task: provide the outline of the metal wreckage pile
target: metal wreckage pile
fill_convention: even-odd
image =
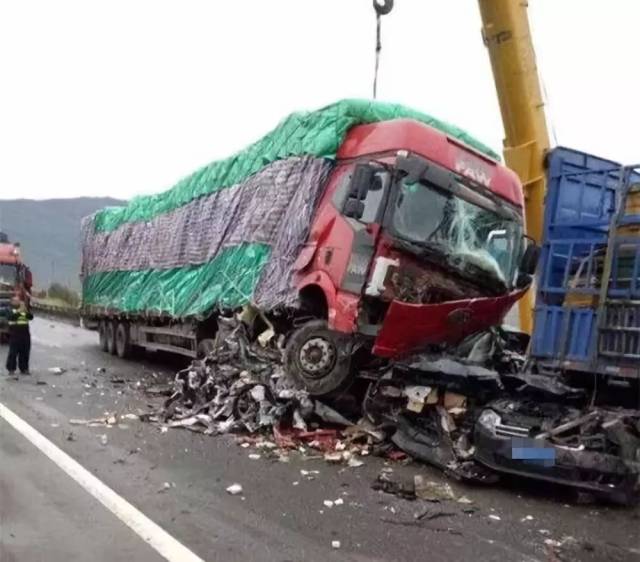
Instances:
[[[277,337],[271,330],[251,339],[247,325],[236,316],[220,320],[216,349],[205,359],[196,361],[176,375],[172,393],[160,410],[147,416],[147,420],[170,427],[182,427],[208,434],[239,433],[250,439],[269,434],[267,441],[277,452],[302,446],[321,451],[326,460],[360,467],[362,455],[377,454],[397,459],[403,452],[414,459],[434,465],[455,479],[494,484],[504,473],[568,485],[596,497],[624,504],[636,504],[640,496],[640,411],[616,407],[594,406],[594,394],[568,385],[556,376],[528,373],[524,357],[525,345],[518,334],[496,329],[471,336],[454,348],[433,355],[423,354],[370,371],[360,371],[349,389],[338,396],[318,400],[294,385],[283,369],[284,336]]]

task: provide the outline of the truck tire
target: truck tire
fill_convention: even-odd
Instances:
[[[124,322],[118,322],[115,331],[115,343],[116,355],[121,358],[124,359],[131,357],[132,353],[132,348],[131,344],[128,324]]]
[[[336,392],[344,388],[351,380],[351,337],[329,329],[325,320],[311,320],[293,332],[287,344],[285,352],[285,370],[300,387],[306,390],[313,396],[325,396]]]
[[[116,331],[116,321],[106,321],[106,331],[107,351],[111,354],[116,356],[116,339],[115,335]]]
[[[100,321],[98,330],[99,334],[99,343],[101,351],[107,352],[109,348],[108,349],[107,332],[107,323],[104,321]]]

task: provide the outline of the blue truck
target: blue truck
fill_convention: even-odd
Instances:
[[[519,383],[535,392],[501,396],[485,406],[476,421],[474,433],[475,460],[498,473],[508,473],[571,486],[581,491],[619,503],[636,503],[640,498],[640,166],[628,166],[560,146],[547,154],[547,187],[543,237],[537,278],[534,332],[530,344],[528,367],[516,377]]]
[[[637,385],[640,375],[640,166],[628,166],[571,149],[561,147],[549,152],[548,159],[544,235],[537,284],[534,333],[532,338],[531,357],[540,370],[570,372],[590,377],[594,374]]]

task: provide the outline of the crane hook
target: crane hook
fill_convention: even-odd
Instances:
[[[373,5],[376,12],[378,16],[387,15],[392,11],[394,4],[394,0],[373,0]]]

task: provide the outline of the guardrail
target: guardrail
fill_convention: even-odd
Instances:
[[[74,307],[70,305],[59,305],[48,303],[39,299],[34,298],[31,302],[31,307],[35,312],[56,318],[67,320],[80,325],[81,316],[79,307]]]

